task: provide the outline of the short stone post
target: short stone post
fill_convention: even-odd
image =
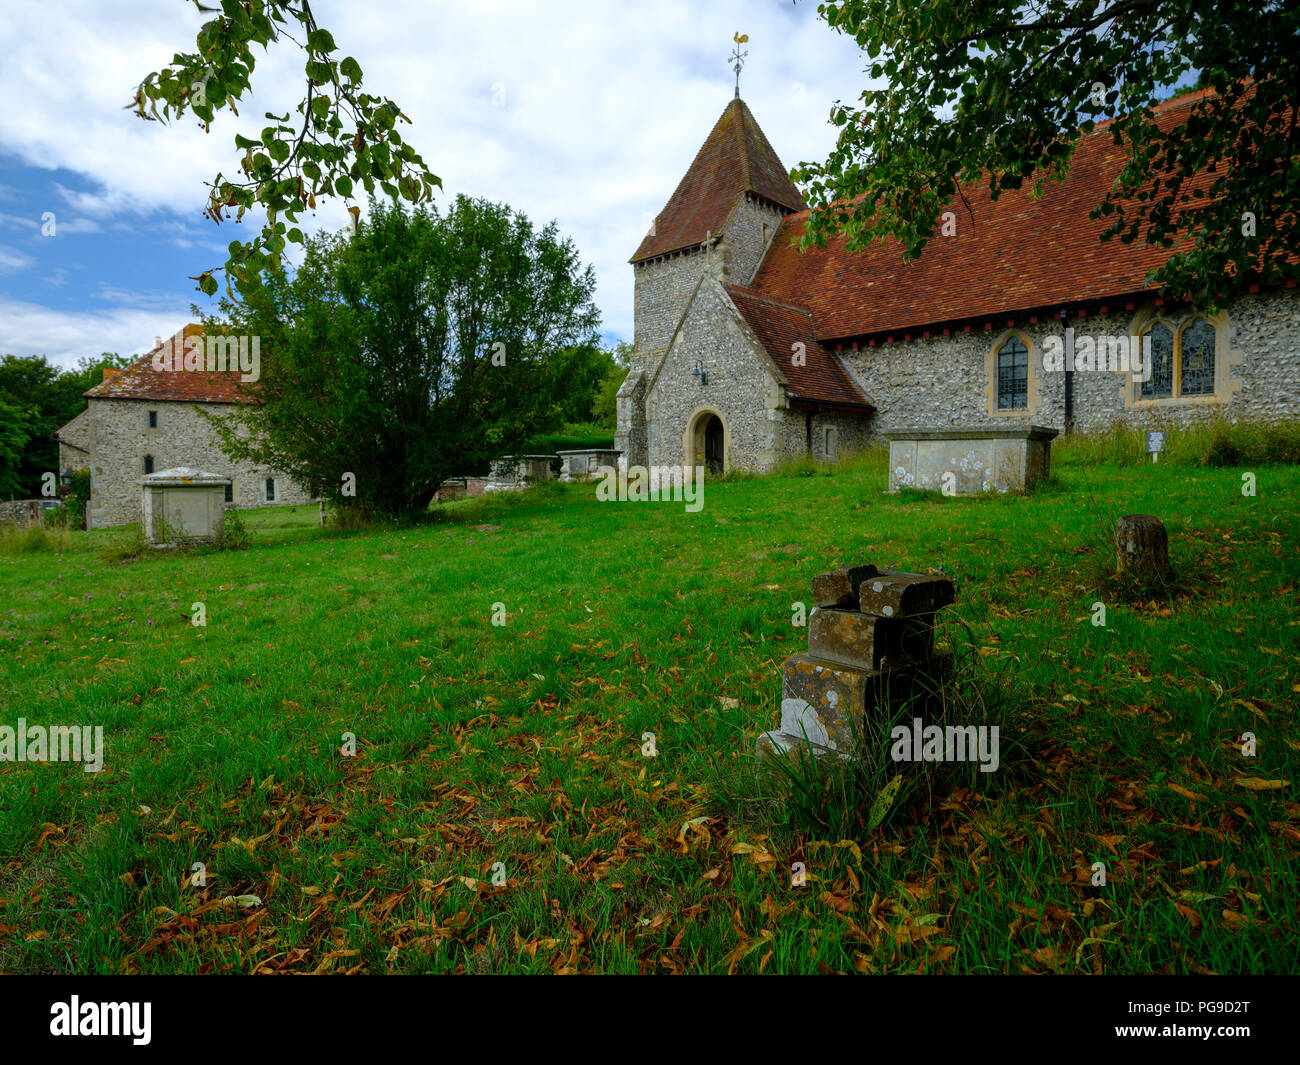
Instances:
[[[1120,575],[1128,574],[1142,579],[1165,578],[1169,574],[1168,541],[1167,532],[1162,522],[1158,518],[1148,515],[1129,515],[1118,518],[1115,537],[1117,553],[1117,570]]]
[[[883,572],[868,564],[818,575],[812,582],[816,606],[808,621],[808,653],[791,656],[783,666],[783,693],[780,728],[760,735],[757,745],[759,757],[799,751],[818,757],[828,754],[842,759],[851,755],[855,735],[889,712],[890,704],[932,694],[951,676],[951,655],[937,655],[932,648],[936,613],[956,600],[952,580],[913,573]]]

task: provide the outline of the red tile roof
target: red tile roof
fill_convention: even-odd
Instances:
[[[239,368],[220,372],[157,369],[153,366],[154,355],[165,347],[169,358],[172,351],[179,350],[184,353],[185,339],[195,337],[204,338],[203,325],[188,324],[172,338],[126,367],[111,375],[85,393],[88,398],[119,398],[185,402],[234,403],[247,401],[246,386],[241,383]]]
[[[852,381],[833,354],[825,350],[817,341],[812,317],[807,307],[763,297],[738,286],[726,286],[731,299],[787,383],[787,393],[793,399],[870,409],[875,409]],[[799,343],[804,345],[804,365],[795,365],[793,356]]]
[[[646,236],[630,261],[634,263],[698,244],[710,234],[719,235],[734,207],[748,191],[795,212],[807,206],[747,106],[738,96],[729,103],[663,210],[656,218],[654,230]]]
[[[1110,219],[1089,220],[1089,211],[1101,202],[1126,162],[1124,149],[1114,144],[1108,123],[1081,138],[1064,183],[1046,182],[1041,199],[1031,199],[1029,184],[990,200],[986,184],[964,190],[973,218],[959,196],[948,206],[955,216],[956,235],[933,237],[917,260],[905,264],[900,244],[891,238],[855,252],[848,251],[842,236],[802,253],[791,243],[805,232],[809,211],[787,216],[750,286],[756,293],[804,303],[814,316],[822,340],[920,328],[963,319],[1005,317],[1011,312],[1053,307],[1153,290],[1144,280],[1149,271],[1164,264],[1174,249],[1099,239]],[[1198,93],[1167,104],[1161,126],[1184,120]]]

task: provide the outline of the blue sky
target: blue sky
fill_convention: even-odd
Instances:
[[[826,118],[834,99],[853,100],[866,84],[860,50],[817,19],[815,3],[784,0],[657,0],[645,2],[453,2],[312,0],[317,21],[362,65],[368,90],[396,99],[415,123],[404,133],[443,182],[442,203],[461,192],[507,202],[541,224],[554,218],[598,274],[597,300],[608,339],[631,338],[633,281],[628,259],[732,95],[733,78],[726,59],[736,30],[750,34],[741,91],[786,166],[827,155],[836,135]],[[202,215],[206,182],[237,158],[233,134],[260,128],[264,111],[295,106],[301,95],[301,53],[286,41],[258,60],[254,98],[240,105],[241,119],[224,112],[207,135],[188,118],[172,126],[143,122],[123,108],[139,79],[191,45],[202,17],[187,0],[72,0],[54,5],[28,3],[8,10],[0,28],[0,231],[0,353],[45,354],[63,366],[102,351],[139,353],[189,320],[191,303],[207,304],[188,277],[224,261],[226,243],[255,223],[215,225]],[[323,205],[305,228],[340,228],[346,221],[345,204]]]

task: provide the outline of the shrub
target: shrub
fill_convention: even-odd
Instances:
[[[86,522],[86,509],[90,497],[91,485],[91,475],[89,469],[72,472],[70,480],[70,490],[65,499],[65,520],[70,528],[84,529]]]
[[[231,508],[225,511],[222,530],[212,543],[212,548],[219,551],[234,550],[246,550],[250,544],[250,537],[243,520],[236,509]]]
[[[613,437],[593,426],[591,433],[567,433],[545,434],[534,437],[527,441],[521,453],[534,454],[551,454],[567,450],[600,449],[613,449]],[[577,426],[570,426],[566,429],[582,429],[587,427]]]
[[[1245,452],[1240,441],[1220,427],[1216,426],[1206,451],[1206,464],[1213,467],[1236,466],[1244,462]]]

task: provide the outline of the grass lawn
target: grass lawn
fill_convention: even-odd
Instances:
[[[729,972],[1295,972],[1300,908],[1300,804],[1295,801],[1300,652],[1298,466],[1259,467],[1257,496],[1241,496],[1241,470],[1058,463],[1054,480],[1029,498],[888,497],[878,456],[829,475],[711,481],[699,514],[673,503],[596,503],[590,484],[450,504],[425,528],[348,534],[317,528],[315,506],[249,514],[250,549],[106,562],[118,533],[74,533],[65,549],[0,553],[0,725],[103,725],[104,770],[88,775],[78,764],[13,762],[0,766],[0,972]],[[753,777],[755,737],[779,718],[781,662],[806,646],[791,604],[809,601],[811,576],[834,565],[867,562],[951,573],[984,670],[1010,684],[998,772],[944,778],[873,830],[841,831],[829,795],[825,825],[789,822],[781,802],[734,800]],[[1183,592],[1143,602],[1107,601],[1097,581],[1109,517],[1148,512],[1165,520]],[[1256,735],[1257,756],[1242,756],[1242,733]],[[356,734],[356,757],[342,756],[343,733]],[[657,757],[642,755],[643,733],[654,732]],[[1091,623],[1097,600],[1107,603],[1106,626]],[[792,886],[792,865],[803,862],[809,880]],[[195,602],[204,603],[206,626],[190,624]]]

